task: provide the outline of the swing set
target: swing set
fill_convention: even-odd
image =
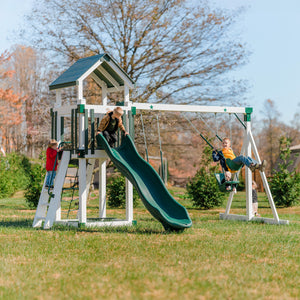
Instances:
[[[186,119],[185,113],[205,113],[224,114],[233,114],[243,126],[244,130],[244,134],[243,143],[240,155],[249,156],[250,158],[253,150],[255,160],[261,165],[261,161],[251,129],[251,115],[254,110],[250,107],[230,107],[210,106],[188,105],[157,104],[141,103],[133,103],[134,111],[138,110],[161,111],[166,111],[181,112]],[[279,219],[272,195],[269,186],[265,173],[260,171],[260,174],[265,191],[273,214],[273,218],[259,217],[254,216],[252,208],[252,173],[250,169],[246,167],[245,172],[246,202],[246,215],[241,215],[231,214],[230,211],[234,195],[234,192],[230,191],[225,212],[220,214],[220,219],[252,221],[258,221],[271,224],[289,224],[289,220],[283,220]],[[229,159],[226,159],[226,163],[230,169],[236,171],[235,175],[235,179],[231,182],[222,183],[224,178],[224,173],[215,173],[216,179],[219,185],[220,190],[226,189],[226,184],[232,184],[232,186],[239,183],[237,179],[243,165],[237,164]],[[194,129],[207,144],[212,148],[214,148],[199,130],[194,125],[190,120],[187,120]],[[243,114],[244,118],[244,122],[239,118],[238,114]],[[223,140],[217,135],[215,136],[221,141]]]
[[[219,188],[221,192],[232,192],[235,186],[236,188],[239,183],[239,182],[235,173],[235,180],[231,180],[227,181],[225,178],[224,169],[222,173],[214,173],[214,175],[218,184]],[[228,158],[224,160],[226,161],[226,164],[234,173],[240,171],[243,166],[242,164],[238,164],[232,161],[232,160]],[[188,121],[191,126],[200,136],[211,148],[212,149],[216,149],[213,146],[203,135],[195,126],[185,114],[184,116],[187,121]],[[202,120],[208,128],[210,131],[210,128],[200,114],[201,121]],[[222,140],[216,132],[216,136],[222,143]],[[222,153],[223,152],[219,152],[219,154],[223,156],[223,158],[225,158]]]

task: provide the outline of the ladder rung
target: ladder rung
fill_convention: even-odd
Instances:
[[[79,190],[79,188],[77,187],[72,187],[68,188],[64,188],[62,189],[63,191],[68,190]]]

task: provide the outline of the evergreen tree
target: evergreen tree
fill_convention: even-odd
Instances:
[[[223,196],[224,194],[219,191],[218,185],[214,176],[215,168],[217,167],[213,167],[211,163],[212,163],[211,149],[209,147],[205,147],[202,157],[202,161],[199,169],[194,177],[188,182],[187,187],[187,193],[188,197],[192,200],[194,206],[203,209],[208,209],[220,206],[223,201]]]
[[[279,170],[275,172],[270,183],[270,187],[274,200],[275,204],[279,206],[289,207],[294,205],[298,203],[300,199],[300,174],[294,170],[290,172],[287,167],[293,163],[289,160],[291,152],[290,150],[291,138],[281,137],[280,140],[280,158],[282,162],[279,165]]]

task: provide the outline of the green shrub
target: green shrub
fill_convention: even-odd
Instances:
[[[40,163],[34,163],[30,165],[29,172],[29,182],[26,189],[25,196],[24,194],[27,204],[32,208],[36,208],[38,204],[39,199],[42,189],[46,173],[45,164],[45,158],[46,156],[45,151],[42,151],[39,156]]]
[[[30,164],[28,159],[23,155],[15,153],[11,153],[4,157],[2,156],[0,160],[0,198],[6,197],[10,196],[16,192],[16,191],[25,189],[29,181],[29,176],[28,172]]]
[[[24,196],[28,205],[32,208],[36,208],[37,207],[45,176],[46,172],[45,168],[42,165],[38,164],[32,164],[31,167],[29,175],[30,181],[28,185]]]
[[[121,175],[117,176],[114,176],[109,179],[107,186],[108,201],[108,205],[111,207],[118,208],[125,208],[126,201],[125,184],[125,177]],[[138,202],[139,197],[137,192],[133,187],[133,206],[136,207]]]
[[[4,172],[2,171],[5,165],[1,160],[1,164],[0,181],[0,198],[4,198],[10,196],[14,193],[13,182],[12,184],[11,174],[8,172]]]
[[[14,191],[22,190],[25,189],[29,181],[29,177],[30,163],[28,158],[23,155],[13,153],[9,155],[9,171],[11,174],[13,178],[13,183]]]
[[[224,194],[218,190],[219,188],[213,173],[207,172],[205,168],[201,167],[197,172],[195,176],[188,182],[186,187],[188,196],[192,201],[194,206],[201,209],[208,209],[220,206],[223,202]]]
[[[190,198],[193,203],[194,207],[202,209],[208,209],[219,206],[223,203],[224,193],[220,192],[219,187],[214,175],[215,171],[218,166],[212,166],[212,151],[210,147],[206,146],[204,149],[202,154],[200,167],[196,174],[187,184],[187,198]]]
[[[289,207],[294,205],[298,203],[300,199],[300,174],[294,171],[290,172],[288,171],[288,167],[293,161],[289,161],[291,150],[290,152],[290,147],[291,139],[284,137],[280,138],[280,151],[281,149],[280,157],[282,161],[279,165],[279,171],[275,171],[275,172],[270,183],[270,188],[275,204],[279,206]]]

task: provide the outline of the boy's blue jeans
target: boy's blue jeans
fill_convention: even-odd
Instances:
[[[56,175],[56,171],[47,171],[46,184],[46,186],[53,186],[53,182]]]
[[[238,156],[232,160],[234,162],[238,164],[242,164],[248,166],[246,167],[250,167],[251,164],[258,164],[258,162],[250,157],[246,157],[241,155],[242,156]]]

